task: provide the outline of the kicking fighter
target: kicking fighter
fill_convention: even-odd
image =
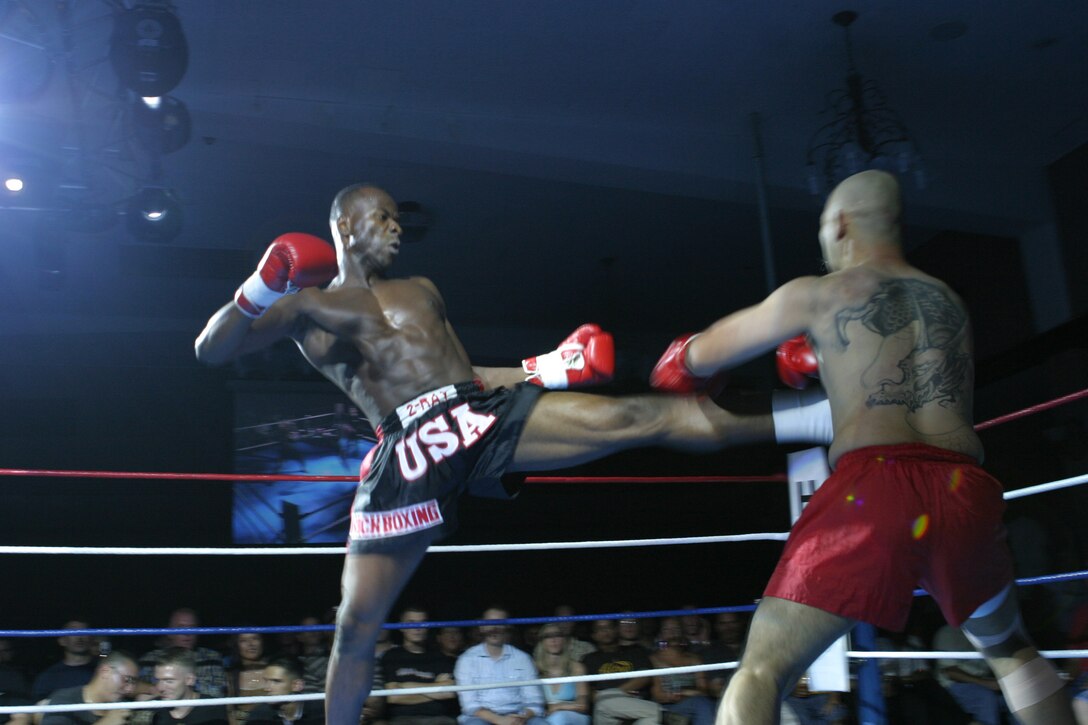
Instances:
[[[869,170],[845,180],[830,194],[822,214],[819,238],[829,275],[792,279],[756,305],[721,319],[699,335],[680,338],[665,352],[650,381],[657,388],[684,392],[698,386],[701,379],[755,357],[786,341],[778,352],[779,369],[786,383],[801,387],[809,376],[820,376],[831,403],[834,437],[829,454],[834,472],[812,498],[794,528],[754,616],[744,656],[719,709],[718,724],[757,725],[776,722],[780,702],[816,657],[859,620],[900,631],[906,622],[914,588],[919,583],[935,598],[949,623],[960,627],[995,672],[1010,709],[1022,723],[1073,723],[1070,705],[1057,674],[1031,643],[1020,618],[1003,524],[1002,486],[979,467],[984,451],[973,429],[973,345],[967,312],[961,299],[943,283],[906,263],[900,243],[900,191],[893,175]]]
[[[257,270],[210,320],[195,342],[198,360],[220,364],[286,337],[293,339],[307,360],[375,422],[380,442],[366,459],[351,518],[349,546],[342,577],[342,598],[327,680],[327,722],[331,725],[356,725],[371,687],[375,640],[391,606],[432,542],[455,526],[456,498],[461,492],[502,498],[509,495],[499,478],[505,473],[564,468],[636,446],[659,446],[700,452],[771,437],[825,440],[830,431],[775,429],[770,415],[737,417],[704,398],[649,395],[616,398],[565,391],[542,392],[607,381],[613,372],[612,338],[595,325],[580,326],[556,351],[524,361],[522,368],[473,368],[448,318],[443,300],[432,281],[418,277],[396,279],[385,276],[400,247],[397,205],[387,193],[371,186],[354,185],[339,191],[331,206],[330,223],[334,248],[314,236],[288,233],[270,245]]]

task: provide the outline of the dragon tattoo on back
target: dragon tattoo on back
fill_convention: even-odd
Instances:
[[[879,389],[868,397],[866,406],[904,405],[912,413],[934,401],[945,408],[957,404],[968,386],[972,370],[972,360],[965,343],[970,327],[965,311],[939,285],[916,279],[887,279],[880,283],[876,292],[864,305],[845,309],[836,314],[836,327],[839,341],[845,349],[849,344],[845,326],[855,321],[885,339],[913,325],[916,331],[913,347],[898,363],[899,379],[887,378],[878,381]]]

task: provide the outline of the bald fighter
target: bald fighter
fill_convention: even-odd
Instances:
[[[652,383],[661,389],[684,390],[719,371],[740,364],[783,343],[777,354],[783,381],[801,387],[813,376],[821,378],[831,403],[834,437],[829,453],[834,472],[813,497],[794,527],[753,619],[744,656],[719,709],[718,724],[756,725],[776,722],[779,704],[816,657],[859,620],[889,629],[904,629],[916,584],[932,594],[949,623],[960,627],[995,672],[1010,709],[1022,723],[1073,723],[1069,701],[1054,670],[1031,643],[1020,618],[1003,524],[1002,486],[979,467],[984,450],[973,428],[973,346],[969,319],[962,300],[942,282],[907,264],[900,243],[900,199],[896,178],[881,171],[867,171],[846,179],[830,194],[822,214],[819,238],[829,275],[792,279],[756,305],[721,319],[699,335],[676,340],[656,367]]]
[[[616,398],[565,391],[542,392],[607,381],[613,373],[612,338],[595,325],[581,326],[553,352],[523,361],[522,368],[474,368],[447,316],[445,304],[434,283],[421,277],[390,279],[386,273],[400,249],[397,205],[387,193],[371,186],[353,185],[337,193],[329,215],[334,247],[306,234],[286,234],[271,245],[257,270],[210,320],[196,341],[196,356],[206,363],[222,363],[288,336],[312,365],[337,386],[376,424],[380,442],[367,457],[353,508],[336,633],[327,680],[327,721],[332,725],[356,725],[371,685],[375,641],[389,609],[432,542],[453,529],[459,493],[498,497],[511,495],[500,480],[502,474],[568,467],[639,445],[697,451],[794,434],[811,441],[830,434],[774,428],[770,415],[737,417],[703,398],[650,395]]]

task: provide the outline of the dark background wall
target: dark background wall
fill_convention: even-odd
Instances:
[[[757,244],[725,243],[759,238],[754,206],[479,173],[471,174],[476,202],[424,241],[406,249],[396,271],[428,274],[442,286],[455,324],[466,323],[469,350],[484,342],[479,362],[517,364],[486,346],[488,337],[521,326],[540,349],[555,343],[546,331],[592,318],[617,332],[621,377],[608,393],[640,391],[656,355],[674,334],[703,326],[722,314],[724,292],[753,304],[766,293]],[[229,472],[234,382],[322,386],[289,344],[218,370],[203,368],[193,360],[191,344],[212,304],[192,313],[182,282],[196,252],[141,247],[137,258],[122,244],[99,251],[70,246],[65,281],[47,280],[6,304],[25,310],[29,324],[3,335],[0,350],[0,462],[7,467],[133,471]],[[337,602],[340,556],[252,557],[159,557],[9,556],[4,558],[3,627],[49,628],[81,615],[97,626],[159,626],[175,606],[194,606],[209,625],[288,624]],[[584,612],[740,604],[757,599],[781,548],[776,542],[732,545],[504,554],[436,554],[427,558],[401,601],[421,601],[442,617],[472,617],[488,602],[505,601],[517,615],[543,615],[564,601]],[[456,543],[630,538],[784,531],[789,527],[785,484],[663,484],[533,484],[509,504],[467,499]],[[1086,380],[1082,319],[1040,337],[1033,330],[1018,238],[962,229],[911,227],[908,208],[906,245],[914,263],[959,288],[972,313],[979,341],[979,419],[1081,388]],[[229,546],[231,497],[229,483],[0,477],[0,528],[3,543],[51,545]],[[988,463],[1012,488],[1070,475],[1084,451],[1082,405],[987,433]],[[656,451],[625,454],[574,472],[590,474],[761,474],[783,471],[785,448],[758,446],[709,456],[686,456]],[[1010,513],[1047,523],[1053,562],[1083,563],[1085,495],[1066,491],[1038,503],[1014,503]],[[771,213],[780,279],[819,271],[815,234],[818,200],[808,211],[777,203]],[[538,262],[549,237],[570,234],[587,239],[585,256],[545,262],[555,266],[554,284],[518,288],[519,271]],[[146,308],[147,328],[82,332],[73,324],[58,332],[53,323],[73,309],[102,318]],[[210,282],[220,304],[257,258],[250,253],[207,258],[220,266]],[[769,356],[743,367],[731,378],[734,386],[765,390],[775,384]],[[129,272],[121,285],[86,283],[98,273],[80,260],[97,255]],[[473,257],[473,234],[517,238],[507,254]],[[653,277],[625,266],[624,254],[660,257]],[[1062,227],[1066,256],[1073,260],[1079,233],[1074,209]],[[9,238],[40,233],[26,217],[14,217],[3,233]],[[429,261],[452,253],[466,258],[454,271]],[[1073,171],[1052,172],[1053,182],[1067,194]],[[522,199],[513,207],[493,208],[491,198]],[[53,645],[38,642],[27,650],[48,657]],[[567,266],[582,284],[576,285],[561,272]],[[8,266],[0,275],[25,274]]]

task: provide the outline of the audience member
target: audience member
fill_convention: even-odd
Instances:
[[[529,653],[533,653],[540,642],[539,637],[540,624],[527,624],[513,628],[509,643],[518,648]]]
[[[593,681],[591,685],[593,692],[593,718],[595,725],[617,725],[622,721],[633,721],[633,725],[658,725],[662,710],[658,704],[647,699],[650,682],[650,677],[642,676],[625,679]],[[582,662],[588,675],[611,674],[648,670],[652,667],[648,652],[640,645],[619,646],[617,626],[615,620],[596,620],[592,628],[592,637],[597,650],[586,655]]]
[[[389,649],[394,646],[390,636],[390,630],[383,627],[379,631],[378,637],[375,646],[375,656],[377,660]]]
[[[439,629],[436,638],[439,650],[444,654],[455,659],[461,655],[465,648],[465,639],[463,630],[459,627],[451,626],[447,626]]]
[[[62,705],[111,703],[132,699],[136,689],[139,672],[135,658],[120,650],[114,650],[98,663],[90,681],[85,685],[60,689],[52,693],[45,704]],[[40,725],[122,725],[128,721],[133,711],[125,709],[94,712],[93,708],[83,711],[48,712],[43,717]]]
[[[592,644],[581,639],[577,635],[578,628],[575,621],[567,619],[555,623],[560,629],[563,635],[567,638],[573,658],[580,663],[585,655],[596,649]],[[558,618],[567,618],[575,616],[576,612],[571,605],[561,604],[554,609],[554,616]]]
[[[652,636],[644,634],[642,625],[639,620],[629,617],[625,617],[617,621],[618,643],[619,647],[636,646],[642,647],[648,653],[654,649],[653,638]]]
[[[62,650],[62,659],[41,672],[34,681],[31,692],[35,699],[43,699],[56,690],[84,685],[89,682],[95,671],[93,648],[94,643],[92,637],[85,635],[68,635],[57,638],[57,642]],[[73,620],[66,623],[63,628],[67,630],[89,629],[89,625],[83,621]]]
[[[1006,708],[1000,687],[992,671],[985,661],[980,659],[938,659],[938,680],[953,697],[962,709],[971,715],[980,725],[1001,725],[1002,713]],[[934,637],[933,651],[950,652],[975,652],[974,648],[958,628],[946,625],[938,630]]]
[[[746,629],[746,617],[736,612],[722,612],[715,615],[713,628],[716,638],[699,654],[705,663],[723,663],[738,662],[741,657]],[[723,694],[734,671],[730,669],[709,670],[706,674],[710,696],[716,700]]]
[[[27,705],[33,705],[35,701],[30,698],[30,691],[25,674],[15,664],[14,652],[12,641],[6,638],[0,638],[0,706],[7,707],[13,707]],[[0,725],[32,725],[32,716],[26,713],[14,713],[10,714],[0,714]]]
[[[250,697],[265,694],[264,672],[267,662],[264,652],[264,638],[262,634],[254,632],[247,632],[234,635],[232,643],[232,651],[227,668],[227,686],[229,697]],[[255,707],[254,703],[231,705],[229,712],[232,725],[240,725],[247,721],[249,712]]]
[[[929,725],[964,725],[971,719],[934,677],[930,659],[897,658],[880,660],[882,679],[882,692],[885,702],[885,709],[889,725],[914,725],[918,723]],[[924,641],[919,638],[913,614],[906,633],[888,632],[876,639],[876,650],[908,652],[926,650]]]
[[[328,668],[329,652],[325,631],[321,630],[299,631],[297,637],[299,652],[299,658],[302,662],[304,667],[304,679],[305,683],[304,692],[323,692],[325,688],[326,673]],[[300,622],[300,626],[309,627],[322,626],[317,617],[304,617]]]
[[[250,711],[247,723],[251,725],[324,725],[325,714],[322,702],[318,700],[295,700],[286,702],[262,703]],[[301,694],[304,687],[304,668],[298,658],[290,656],[278,656],[270,660],[264,671],[265,694],[272,696],[284,696]]]
[[[410,693],[411,688],[440,685],[452,685],[454,681],[453,673],[456,660],[428,646],[428,629],[420,627],[400,629],[402,644],[386,651],[379,663],[384,682],[384,690],[406,690],[404,694],[386,695],[386,717],[391,725],[454,725],[459,711],[456,694],[452,692],[424,694]],[[403,623],[419,623],[427,621],[427,613],[419,607],[407,607],[399,619]]]
[[[196,659],[192,650],[179,647],[167,649],[159,663],[154,668],[155,685],[158,699],[186,701],[204,698],[193,689],[196,682]],[[152,725],[228,725],[228,715],[226,707],[222,705],[212,705],[200,706],[185,705],[170,709],[158,708],[153,711]]]
[[[537,679],[537,671],[529,655],[509,644],[510,627],[505,623],[480,626],[481,643],[466,650],[458,659],[455,666],[455,681],[460,684],[498,683]],[[542,716],[546,713],[541,686],[532,685],[515,687],[497,687],[490,689],[458,692],[462,713],[458,721],[464,725],[548,725]],[[504,620],[509,618],[508,611],[499,607],[492,607],[483,612],[482,620]]]
[[[652,683],[652,695],[654,700],[660,704],[665,712],[685,717],[692,725],[713,725],[715,716],[714,703],[708,696],[709,689],[704,672],[673,673],[654,676]],[[662,619],[658,637],[659,650],[651,656],[651,662],[657,668],[687,667],[702,664],[701,658],[688,650],[688,642],[679,619],[671,617]]]
[[[697,614],[690,613],[680,616],[680,624],[683,636],[687,641],[687,651],[701,656],[701,651],[711,643],[711,628],[706,618]],[[693,610],[697,608],[693,605],[686,605],[681,608],[687,610]]]
[[[195,690],[200,693],[209,697],[223,697],[226,693],[226,675],[222,655],[217,651],[204,647],[197,647],[197,634],[168,634],[165,639],[170,647],[181,647],[192,651],[196,660],[195,668],[196,679]],[[171,614],[167,626],[172,629],[189,629],[199,627],[199,618],[193,609],[181,608]],[[143,655],[139,661],[141,681],[150,685],[154,668],[162,659],[167,648],[158,648]]]
[[[586,675],[585,667],[575,658],[571,640],[555,622],[541,626],[539,633],[540,642],[534,652],[534,662],[541,678],[554,678]],[[552,725],[589,725],[589,687],[586,681],[543,685],[546,708],[546,719]]]
[[[13,695],[19,697],[26,697],[30,691],[26,677],[22,671],[14,665],[14,653],[11,640],[6,638],[0,638],[0,694]]]
[[[817,692],[809,689],[809,677],[807,673],[802,676],[793,690],[786,700],[786,704],[793,712],[801,725],[844,725],[849,714],[847,709],[843,703],[842,694],[838,692]]]
[[[12,694],[4,692],[0,692],[0,707],[32,706],[36,703],[25,695]],[[13,713],[11,714],[0,714],[0,725],[33,725],[34,720],[32,715],[28,713]]]

